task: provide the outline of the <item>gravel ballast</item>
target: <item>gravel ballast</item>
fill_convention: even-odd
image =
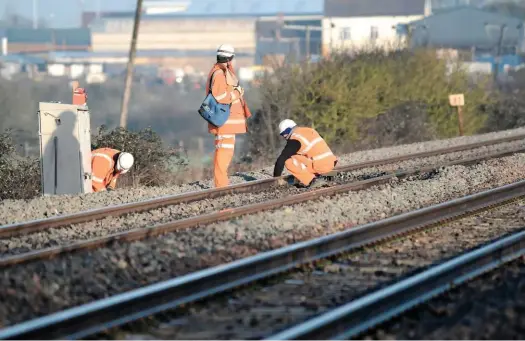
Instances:
[[[202,200],[186,204],[173,205],[137,214],[130,214],[119,218],[111,217],[86,223],[67,226],[63,228],[55,228],[17,237],[6,238],[0,239],[0,257],[9,255],[13,255],[49,247],[65,245],[74,242],[104,236],[111,234],[173,221],[185,218],[193,217],[203,214],[284,197],[306,191],[291,186],[275,187],[265,190],[249,193],[229,195],[211,200]],[[352,172],[340,173],[335,180],[336,183],[346,183],[365,179],[400,169],[409,169],[439,165],[452,161],[481,156],[497,152],[518,148],[525,148],[525,141],[501,144],[494,146],[478,148],[470,151],[452,153],[438,156],[405,161],[397,163],[357,170]]]
[[[524,224],[525,210],[522,202],[502,207],[444,225],[440,227],[387,243],[346,256],[341,256],[331,261],[325,261],[317,266],[294,271],[288,275],[216,298],[168,313],[158,314],[148,328],[143,324],[134,323],[122,329],[112,330],[110,338],[127,339],[131,336],[135,339],[255,339],[267,337],[278,331],[306,320],[350,301],[355,298],[402,277],[420,270],[506,234],[521,230]],[[433,309],[405,319],[385,332],[377,331],[374,336],[380,339],[427,339],[429,334],[423,332],[432,330],[430,321],[440,319],[432,316],[436,309],[443,311],[445,307]],[[444,326],[440,332],[429,336],[446,339],[465,339],[465,334],[449,333]],[[454,320],[454,313],[461,314],[459,307],[442,313],[450,319]],[[460,300],[474,311],[472,296],[466,296]],[[514,312],[515,323],[519,321],[519,310]],[[495,301],[495,297],[484,299],[487,303]],[[478,340],[482,334],[476,333],[473,338]],[[507,298],[518,296],[516,291]],[[506,285],[507,289],[517,285]],[[399,331],[394,333],[391,329]]]
[[[61,256],[54,259],[4,268],[0,276],[0,299],[4,304],[0,306],[0,323],[6,325],[104,297],[207,267],[219,264],[298,241],[335,232],[353,225],[361,224],[513,182],[525,178],[525,153],[488,161],[468,167],[460,166],[449,167],[432,174],[405,180],[394,180],[389,184],[357,192],[353,192],[267,212],[250,215],[229,221],[192,229],[179,231],[139,242],[127,243],[116,243],[110,247]]]
[[[177,194],[205,189],[212,187],[212,180],[208,180],[178,186],[156,187],[122,188],[112,192],[78,195],[64,195],[49,197],[41,197],[29,200],[5,200],[0,203],[0,224],[9,224],[29,220],[49,217],[113,205],[149,199],[154,197]],[[493,139],[525,134],[525,128],[520,128],[500,132],[418,143],[357,152],[341,156],[341,164],[357,163],[413,153],[484,141]],[[260,171],[242,173],[230,176],[231,184],[244,182],[248,179],[261,179],[271,177],[272,167],[268,167]]]

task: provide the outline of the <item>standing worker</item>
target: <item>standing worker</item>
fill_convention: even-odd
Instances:
[[[316,181],[321,176],[330,172],[334,169],[337,163],[337,159],[325,141],[316,130],[306,127],[298,127],[294,120],[286,119],[279,123],[279,132],[281,136],[287,140],[287,144],[276,161],[273,176],[276,177],[281,176],[284,166],[304,187],[316,187],[324,185],[322,181]]]
[[[99,192],[109,190],[114,190],[116,186],[116,181],[119,176],[128,172],[133,165],[134,161],[134,158],[132,154],[109,148],[100,148],[92,151],[92,186],[93,192]]]
[[[234,49],[231,45],[223,44],[217,49],[217,61],[209,73],[206,86],[206,95],[208,95],[211,87],[212,94],[217,101],[222,104],[230,104],[230,112],[228,120],[220,128],[208,123],[208,128],[210,133],[215,135],[214,181],[216,187],[224,187],[229,185],[227,171],[233,157],[234,153],[235,140],[236,134],[243,134],[247,132],[247,125],[246,120],[251,114],[243,98],[244,93],[244,89],[239,85],[239,81],[233,68],[233,59],[235,55]]]

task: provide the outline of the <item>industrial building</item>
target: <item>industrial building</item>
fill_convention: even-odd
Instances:
[[[89,51],[91,44],[91,34],[90,30],[86,28],[64,29],[56,29],[42,28],[38,29],[26,28],[7,28],[0,30],[0,37],[4,42],[2,49],[3,54],[16,54],[20,53],[29,54],[33,54],[46,53],[50,51]]]
[[[440,19],[430,19],[431,16],[436,16],[464,9],[468,11],[479,17],[479,8],[487,4],[491,0],[324,0],[322,32],[323,42],[323,54],[328,55],[330,51],[360,49],[372,46],[386,48],[396,48],[400,46],[406,46],[406,31],[402,28],[413,22],[430,20],[435,21]],[[448,26],[441,31],[442,36],[447,35],[451,37],[460,36],[479,28],[470,27],[466,30],[460,27],[453,27]],[[464,27],[468,26],[470,21],[470,14],[466,12],[461,12]]]
[[[406,35],[410,37],[410,47],[427,47],[447,49],[467,52],[474,63],[488,64],[488,72],[497,67],[499,72],[503,72],[508,67],[517,67],[524,62],[522,56],[525,52],[525,23],[523,19],[500,14],[472,7],[464,7],[441,12],[406,24],[403,28]]]
[[[395,28],[399,24],[421,19],[432,12],[431,1],[427,0],[354,0],[350,1],[342,0],[326,0],[324,9],[323,30],[323,50],[327,53],[327,51],[361,49],[370,46],[374,46],[383,48],[394,47],[401,42]]]
[[[471,7],[466,7],[438,13],[409,23],[411,38],[411,47],[422,46],[440,47],[460,49],[470,49],[474,47],[481,50],[493,50],[501,39],[502,48],[506,50],[512,50],[513,53],[520,52],[525,52],[523,44],[524,34],[524,22],[520,19]]]
[[[412,46],[431,45],[455,49],[457,44],[444,43],[445,37],[467,41],[477,34],[484,37],[493,31],[466,23],[475,20],[494,21],[498,14],[486,14],[472,7],[483,4],[483,0],[271,0],[262,2],[258,0],[145,0],[140,26],[135,64],[139,67],[156,66],[160,74],[179,79],[181,74],[205,75],[214,61],[217,46],[224,42],[235,46],[237,67],[243,75],[248,68],[279,64],[286,60],[293,61],[314,60],[338,50],[349,50],[373,45],[383,47],[404,45],[408,39]],[[19,60],[34,62],[25,57],[29,54],[46,60],[53,74],[72,77],[94,70],[98,73],[122,69],[127,62],[135,12],[85,12],[82,16],[82,29],[9,29],[0,31],[3,55],[12,55],[1,59],[14,63]],[[523,29],[506,30],[505,39],[511,39],[515,51],[525,51]],[[475,44],[478,50],[487,52],[487,47]],[[406,30],[410,26],[415,27],[409,36]],[[23,58],[11,54],[24,54]],[[457,22],[448,25],[449,20]]]
[[[320,51],[321,37],[319,30],[308,33],[305,28],[305,23],[320,28],[323,10],[323,0],[299,0],[281,1],[273,0],[265,1],[264,5],[258,0],[227,0],[219,2],[209,0],[185,1],[187,7],[166,14],[169,8],[164,10],[157,5],[154,12],[164,14],[151,14],[146,11],[142,16],[137,48],[146,56],[148,51],[164,51],[165,58],[159,59],[159,52],[155,53],[155,61],[167,66],[183,67],[190,62],[192,68],[199,70],[208,69],[219,43],[232,43],[238,53],[237,63],[239,67],[252,65],[262,60],[265,55],[295,53],[304,55],[309,51],[313,52]],[[98,53],[112,52],[119,54],[128,51],[130,44],[134,13],[101,14],[99,18],[91,21],[90,27],[92,34],[92,51]],[[308,38],[311,45],[308,49],[305,45]],[[303,26],[299,29],[292,27],[298,24]],[[281,28],[285,24],[292,28]]]

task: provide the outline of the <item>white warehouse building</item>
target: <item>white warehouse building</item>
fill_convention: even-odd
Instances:
[[[322,25],[323,33],[323,50],[325,54],[329,51],[358,49],[365,48],[372,45],[387,48],[400,42],[396,29],[396,25],[406,23],[421,19],[426,16],[431,14],[431,1],[427,0],[325,0],[324,7],[324,17]]]

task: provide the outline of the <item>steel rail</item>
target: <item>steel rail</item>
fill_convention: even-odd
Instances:
[[[190,228],[232,219],[241,216],[279,208],[288,205],[292,205],[318,199],[324,196],[333,196],[339,194],[366,189],[389,182],[394,178],[402,179],[422,173],[434,171],[439,168],[457,165],[469,165],[497,157],[501,157],[514,154],[518,152],[525,152],[525,146],[516,149],[493,153],[481,156],[458,160],[436,166],[431,166],[393,172],[389,174],[366,180],[314,190],[286,197],[214,212],[161,224],[139,228],[60,246],[46,248],[21,254],[0,258],[0,268],[42,259],[51,258],[62,254],[97,248],[116,242],[128,242],[140,240],[145,238],[157,236],[185,228]]]
[[[495,241],[489,244],[461,255],[443,263],[432,267],[427,270],[399,281],[391,285],[364,296],[314,318],[273,335],[268,338],[269,340],[314,339],[346,340],[356,336],[394,317],[455,287],[520,257],[525,255],[525,226],[518,232]]]
[[[217,188],[166,196],[135,202],[88,210],[76,213],[0,226],[0,238],[7,238],[19,235],[32,233],[47,229],[54,228],[96,220],[111,216],[121,216],[132,213],[137,213],[177,204],[194,202],[199,200],[212,199],[231,194],[240,194],[265,189],[275,185],[279,179],[284,179],[290,176],[251,181],[222,188]],[[337,167],[336,171],[345,172],[409,160],[462,151],[525,139],[525,135],[513,136],[457,146],[410,154]]]
[[[338,233],[291,245],[192,273],[187,275],[157,283],[31,320],[0,330],[0,339],[78,339],[164,311],[186,304],[291,270],[301,265],[350,251],[424,228],[436,226],[446,221],[469,215],[520,199],[525,197],[525,180],[518,182],[406,213],[346,230]]]

